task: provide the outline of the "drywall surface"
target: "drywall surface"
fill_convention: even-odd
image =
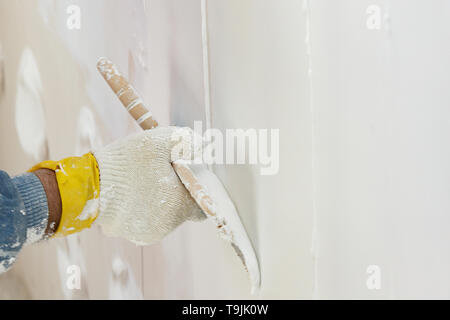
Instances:
[[[311,1],[313,74],[316,118],[317,154],[319,173],[317,177],[321,261],[319,267],[319,293],[325,298],[449,298],[449,272],[450,254],[447,227],[449,223],[449,161],[448,127],[450,93],[445,87],[449,81],[449,62],[447,58],[450,46],[445,40],[449,37],[450,4],[446,1]],[[378,290],[370,278],[377,273],[380,281]]]
[[[67,8],[74,3],[70,1],[0,1],[1,23],[1,40],[5,45],[5,93],[1,101],[1,167],[13,175],[29,169],[36,161],[22,146],[16,133],[15,120],[16,97],[21,89],[18,77],[23,76],[19,71],[20,59],[24,52],[31,52],[40,74],[41,87],[39,93],[45,125],[49,157],[55,159],[82,154],[128,134],[137,129],[116,102],[113,95],[107,88],[95,68],[98,56],[109,54],[125,72],[129,72],[129,44],[122,50],[107,49],[109,43],[118,49],[122,45],[112,30],[114,26],[105,22],[108,12],[105,2],[82,1],[76,3],[81,9],[82,26],[78,31],[67,28]],[[96,227],[88,231],[65,239],[53,240],[27,248],[22,252],[20,261],[11,272],[22,278],[32,298],[52,299],[121,298],[142,298],[142,256],[141,249],[123,240],[105,238]],[[74,287],[70,280],[73,270],[79,271],[81,278],[80,285]],[[118,261],[124,261],[125,271],[114,272],[114,263]],[[128,10],[130,16],[134,13]]]
[[[209,223],[186,223],[160,243],[143,249],[123,240],[107,238],[96,228],[66,239],[53,240],[25,249],[5,283],[22,286],[21,292],[33,298],[109,298],[114,299],[245,298],[449,298],[450,243],[447,236],[450,178],[448,135],[450,90],[444,89],[449,80],[448,43],[450,7],[447,1],[255,0],[208,0],[202,13],[200,0],[0,0],[0,44],[4,58],[4,91],[0,98],[0,167],[13,175],[22,172],[35,163],[34,153],[24,147],[15,122],[17,94],[21,92],[21,57],[31,53],[40,77],[40,92],[27,95],[35,98],[46,144],[49,158],[56,159],[83,153],[139,130],[94,68],[99,56],[109,56],[130,79],[162,125],[194,126],[195,120],[218,129],[225,135],[227,129],[279,131],[279,167],[269,175],[263,175],[261,164],[216,164],[212,166],[232,197],[257,252],[261,268],[262,289],[252,297],[245,271],[230,245],[220,240]],[[82,278],[79,290],[66,285],[73,266],[79,267]],[[66,21],[79,7],[81,28],[70,29]],[[274,153],[275,145],[262,144]]]
[[[314,284],[314,252],[311,252],[313,201],[311,157],[311,125],[310,100],[306,43],[304,42],[306,31],[305,17],[300,1],[263,2],[259,1],[211,1],[208,6],[209,20],[212,125],[225,133],[227,129],[267,130],[270,138],[271,130],[279,130],[279,169],[268,175],[261,175],[261,165],[216,165],[215,170],[224,183],[240,211],[248,231],[254,243],[260,260],[262,275],[261,298],[311,298]],[[268,141],[259,140],[276,154],[275,146]]]

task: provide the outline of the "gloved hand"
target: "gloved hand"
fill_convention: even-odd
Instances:
[[[171,162],[179,159],[173,159],[172,150],[175,145],[179,143],[176,132],[180,128],[170,127],[168,128],[158,128],[140,133],[118,141],[104,148],[93,153],[97,161],[100,174],[100,206],[97,221],[107,235],[125,238],[137,244],[150,244],[160,240],[186,220],[197,221],[207,218],[202,212],[181,182],[172,167]],[[192,130],[187,132],[192,135]]]
[[[172,167],[171,163],[187,155],[180,152],[193,150],[193,130],[168,127],[149,130],[115,142],[99,150],[80,157],[73,157],[58,161],[45,161],[30,170],[48,169],[55,172],[62,206],[62,210],[55,235],[56,237],[69,235],[90,227],[94,221],[101,226],[106,235],[125,238],[137,244],[150,244],[161,239],[185,221],[197,221],[207,218],[185,188]]]

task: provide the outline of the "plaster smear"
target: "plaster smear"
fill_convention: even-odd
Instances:
[[[136,279],[134,275],[130,266],[126,263],[118,256],[115,256],[112,262],[112,273],[110,278],[109,287],[109,299],[116,300],[137,299],[142,300],[143,296],[140,288],[138,287]]]
[[[316,179],[317,181],[316,170],[316,149],[315,106],[314,92],[312,52],[311,31],[311,12],[309,0],[304,0],[303,5],[304,17],[305,15],[306,31],[305,41],[308,68],[309,98],[309,109],[311,120],[311,126],[310,130],[311,136],[311,150],[312,154],[311,159],[311,180],[313,199],[312,197],[313,217],[313,223],[311,239],[311,253],[314,265],[314,277],[312,297],[314,299],[319,299],[319,281],[318,277],[319,271],[319,231],[318,227],[319,223],[317,208],[317,186]]]
[[[76,132],[76,136],[77,140],[75,149],[77,154],[80,155],[84,154],[98,148],[102,146],[103,143],[101,137],[97,131],[97,127],[94,114],[90,108],[85,106],[81,108],[79,116]]]
[[[2,96],[5,90],[5,81],[4,76],[5,78],[4,69],[4,60],[2,43],[0,41],[0,97]]]
[[[55,24],[54,23],[56,11],[56,2],[53,0],[39,0],[38,3],[38,11],[43,21],[47,26]]]
[[[36,243],[42,239],[45,233],[46,227],[47,229],[48,219],[44,219],[36,226],[32,228],[28,228],[27,231],[27,239],[25,243],[24,242],[24,246],[27,246]]]
[[[260,275],[259,264],[254,250],[249,238],[233,203],[219,179],[203,165],[194,165],[185,160],[178,160],[173,163],[175,169],[184,185],[196,202],[206,215],[209,220],[213,222],[217,229],[219,236],[224,240],[230,243],[240,259],[248,273],[251,284],[251,291],[253,295],[258,292],[260,288]]]
[[[99,207],[100,203],[99,198],[94,199],[88,200],[82,212],[77,218],[77,219],[81,221],[85,221],[94,218],[98,215]]]
[[[16,128],[20,143],[25,153],[33,157],[36,162],[42,161],[46,159],[48,154],[48,148],[46,128],[45,114],[41,99],[42,83],[37,63],[32,51],[30,48],[26,48],[22,55],[18,71],[17,84],[15,119]]]

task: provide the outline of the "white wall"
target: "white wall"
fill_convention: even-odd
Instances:
[[[215,170],[233,198],[256,249],[261,264],[262,280],[261,292],[253,297],[249,295],[249,284],[239,260],[230,247],[219,239],[210,225],[188,223],[157,245],[140,249],[122,240],[105,238],[96,227],[68,240],[56,240],[26,249],[12,273],[23,278],[34,298],[385,298],[450,298],[448,269],[450,265],[449,244],[446,228],[449,221],[450,154],[447,145],[450,92],[444,88],[449,79],[448,44],[450,5],[447,1],[265,0],[208,0],[208,21],[210,60],[212,126],[221,129],[280,129],[280,170],[276,176],[261,176],[257,166],[215,166]],[[50,157],[56,159],[87,150],[94,144],[101,145],[139,130],[95,71],[96,58],[105,55],[113,59],[137,87],[162,125],[192,125],[195,120],[205,121],[200,0],[93,1],[81,0],[0,1],[0,39],[5,57],[6,91],[0,102],[0,167],[12,173],[22,172],[35,162],[21,150],[14,124],[17,69],[20,56],[26,46],[32,48],[43,80],[42,99],[46,109]],[[71,264],[82,265],[84,289],[77,293],[64,290],[65,267]],[[79,139],[79,119],[83,106],[92,112],[97,139],[91,142]],[[82,30],[72,32],[65,27],[67,6],[74,3],[82,7]],[[381,272],[381,289],[367,289],[367,267],[377,265]],[[380,10],[380,29],[367,29],[367,7],[375,4]]]
[[[319,267],[319,291],[322,297],[449,298],[449,279],[448,273],[450,245],[447,232],[449,221],[449,157],[448,134],[450,94],[445,87],[449,80],[448,45],[450,5],[447,1],[311,1],[315,96],[318,171],[317,182],[321,259]],[[365,282],[367,278],[366,269],[368,265],[378,265],[381,269],[382,288],[378,291],[368,291]],[[381,9],[381,30],[366,29],[366,9],[374,3]]]

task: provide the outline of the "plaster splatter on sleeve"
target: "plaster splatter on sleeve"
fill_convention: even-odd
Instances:
[[[0,273],[5,272],[11,268],[23,246],[29,244],[39,241],[43,238],[48,221],[48,206],[45,192],[38,178],[33,174],[27,174],[16,177],[12,179],[4,172],[0,170]]]

